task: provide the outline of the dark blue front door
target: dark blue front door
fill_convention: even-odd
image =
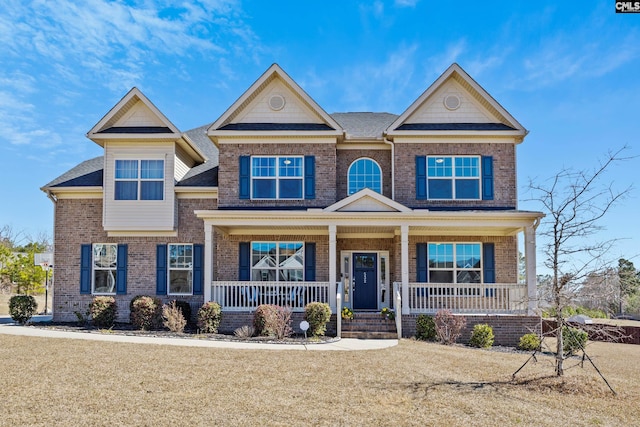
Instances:
[[[375,253],[353,253],[353,309],[377,309],[377,254]]]

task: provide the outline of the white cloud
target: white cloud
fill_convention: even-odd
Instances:
[[[419,0],[395,0],[395,5],[399,7],[415,7]]]

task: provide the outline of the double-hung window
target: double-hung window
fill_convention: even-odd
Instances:
[[[163,200],[164,192],[164,160],[115,160],[115,187],[114,196],[115,200]]]
[[[301,242],[251,242],[251,276],[253,281],[304,281],[304,244]]]
[[[191,295],[193,292],[193,244],[168,244],[168,264],[169,284],[168,293],[171,295]]]
[[[97,294],[116,294],[117,263],[117,244],[107,243],[98,243],[93,245],[92,256],[92,293]]]
[[[479,200],[481,196],[480,185],[480,156],[427,156],[427,191],[429,199],[446,199]]]
[[[251,158],[251,197],[254,199],[303,199],[304,164],[302,156],[255,156]]]
[[[482,248],[480,243],[430,243],[428,246],[428,258],[429,282],[434,283],[482,283],[482,260],[481,258]]]

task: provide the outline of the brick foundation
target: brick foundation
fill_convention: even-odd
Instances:
[[[491,315],[466,315],[467,324],[459,341],[461,343],[468,343],[475,324],[487,324],[492,327],[495,338],[494,345],[511,346],[517,346],[522,335],[533,332],[539,334],[541,331],[541,318],[534,316]],[[402,331],[403,337],[408,338],[416,335],[416,320],[419,315],[402,315]]]

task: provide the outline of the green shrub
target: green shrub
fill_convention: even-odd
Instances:
[[[166,304],[162,307],[162,311],[163,325],[172,332],[182,333],[187,323],[182,310],[178,306],[174,300],[170,304]]]
[[[132,301],[130,305],[131,306],[130,319],[132,324],[136,329],[149,330],[159,329],[162,324],[162,302],[159,298],[155,298],[148,296],[137,296]]]
[[[572,355],[585,348],[588,338],[587,332],[577,328],[564,326],[562,329],[563,343],[563,350],[566,355]]]
[[[326,331],[326,325],[330,319],[332,313],[329,305],[325,303],[315,302],[310,302],[305,307],[305,319],[309,324],[309,330],[312,336],[323,336]]]
[[[434,341],[437,335],[436,332],[435,322],[433,317],[425,314],[420,314],[416,320],[416,338],[419,340],[430,341]]]
[[[291,310],[289,308],[268,304],[264,304],[259,306],[258,306],[254,314],[254,328],[257,335],[266,336],[272,336],[278,339],[283,339],[292,335],[293,334],[291,314]]]
[[[198,320],[198,328],[204,333],[217,333],[222,317],[222,310],[220,305],[216,302],[211,301],[206,303],[199,309],[197,314]]]
[[[101,328],[109,328],[113,326],[117,315],[117,306],[115,298],[110,296],[95,296],[89,306],[89,312],[94,325]]]
[[[9,311],[12,319],[20,324],[24,324],[28,322],[36,312],[37,308],[37,304],[34,297],[29,295],[15,295],[10,298],[9,303]]]
[[[192,312],[190,304],[186,301],[182,300],[176,300],[172,301],[181,312],[187,324],[188,323],[192,320],[191,319]]]
[[[518,345],[518,349],[526,351],[530,351],[539,350],[541,345],[541,341],[539,336],[534,333],[527,333],[520,337],[519,343]]]
[[[494,337],[493,330],[491,326],[487,324],[475,324],[470,338],[469,345],[474,347],[483,348],[488,348],[492,346],[494,342]]]
[[[449,345],[454,344],[461,335],[462,331],[466,324],[466,319],[461,316],[455,316],[448,310],[440,310],[436,313],[435,320],[436,332],[438,339],[442,344]]]

